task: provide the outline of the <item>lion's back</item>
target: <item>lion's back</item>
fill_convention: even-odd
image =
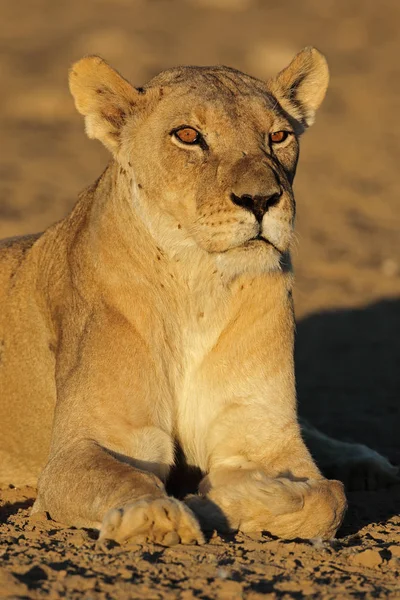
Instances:
[[[10,293],[10,287],[12,287],[12,282],[24,260],[26,254],[31,248],[35,242],[41,235],[40,233],[8,238],[0,240],[0,307],[2,313],[4,310],[4,303],[7,297]]]
[[[6,483],[34,483],[48,451],[53,408],[55,399],[55,389],[52,381],[54,369],[53,362],[48,346],[44,344],[43,335],[34,325],[38,312],[30,282],[36,278],[36,262],[29,258],[30,251],[42,234],[34,234],[25,236],[0,240],[0,420],[1,424],[0,447],[0,485]]]

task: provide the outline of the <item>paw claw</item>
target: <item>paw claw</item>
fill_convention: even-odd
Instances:
[[[169,531],[164,537],[162,541],[162,544],[166,546],[171,546],[179,544],[181,540],[180,539],[179,535],[174,531]]]

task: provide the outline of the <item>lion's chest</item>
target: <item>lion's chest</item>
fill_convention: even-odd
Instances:
[[[226,316],[217,310],[207,309],[207,305],[200,305],[194,316],[182,333],[182,353],[181,376],[176,390],[175,399],[176,404],[175,408],[176,430],[179,442],[184,452],[188,464],[197,466],[204,470],[207,466],[207,434],[212,423],[217,417],[221,409],[222,399],[218,392],[219,382],[215,382],[209,367],[213,359],[213,351],[223,331],[226,320]]]

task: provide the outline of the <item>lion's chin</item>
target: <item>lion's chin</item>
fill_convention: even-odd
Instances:
[[[256,276],[271,272],[282,271],[285,260],[286,253],[280,251],[272,244],[266,240],[252,239],[241,245],[226,251],[217,255],[217,263],[219,268],[229,277],[236,277],[240,275],[247,274],[251,276]]]

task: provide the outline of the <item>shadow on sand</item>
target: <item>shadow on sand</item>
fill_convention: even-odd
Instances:
[[[309,316],[298,323],[296,346],[296,371],[300,413],[324,432],[339,439],[364,443],[389,458],[393,464],[400,465],[400,300],[384,300],[363,308],[323,312]],[[400,485],[377,492],[361,492],[349,494],[349,510],[342,530],[343,534],[353,533],[368,523],[384,521],[400,511]]]

